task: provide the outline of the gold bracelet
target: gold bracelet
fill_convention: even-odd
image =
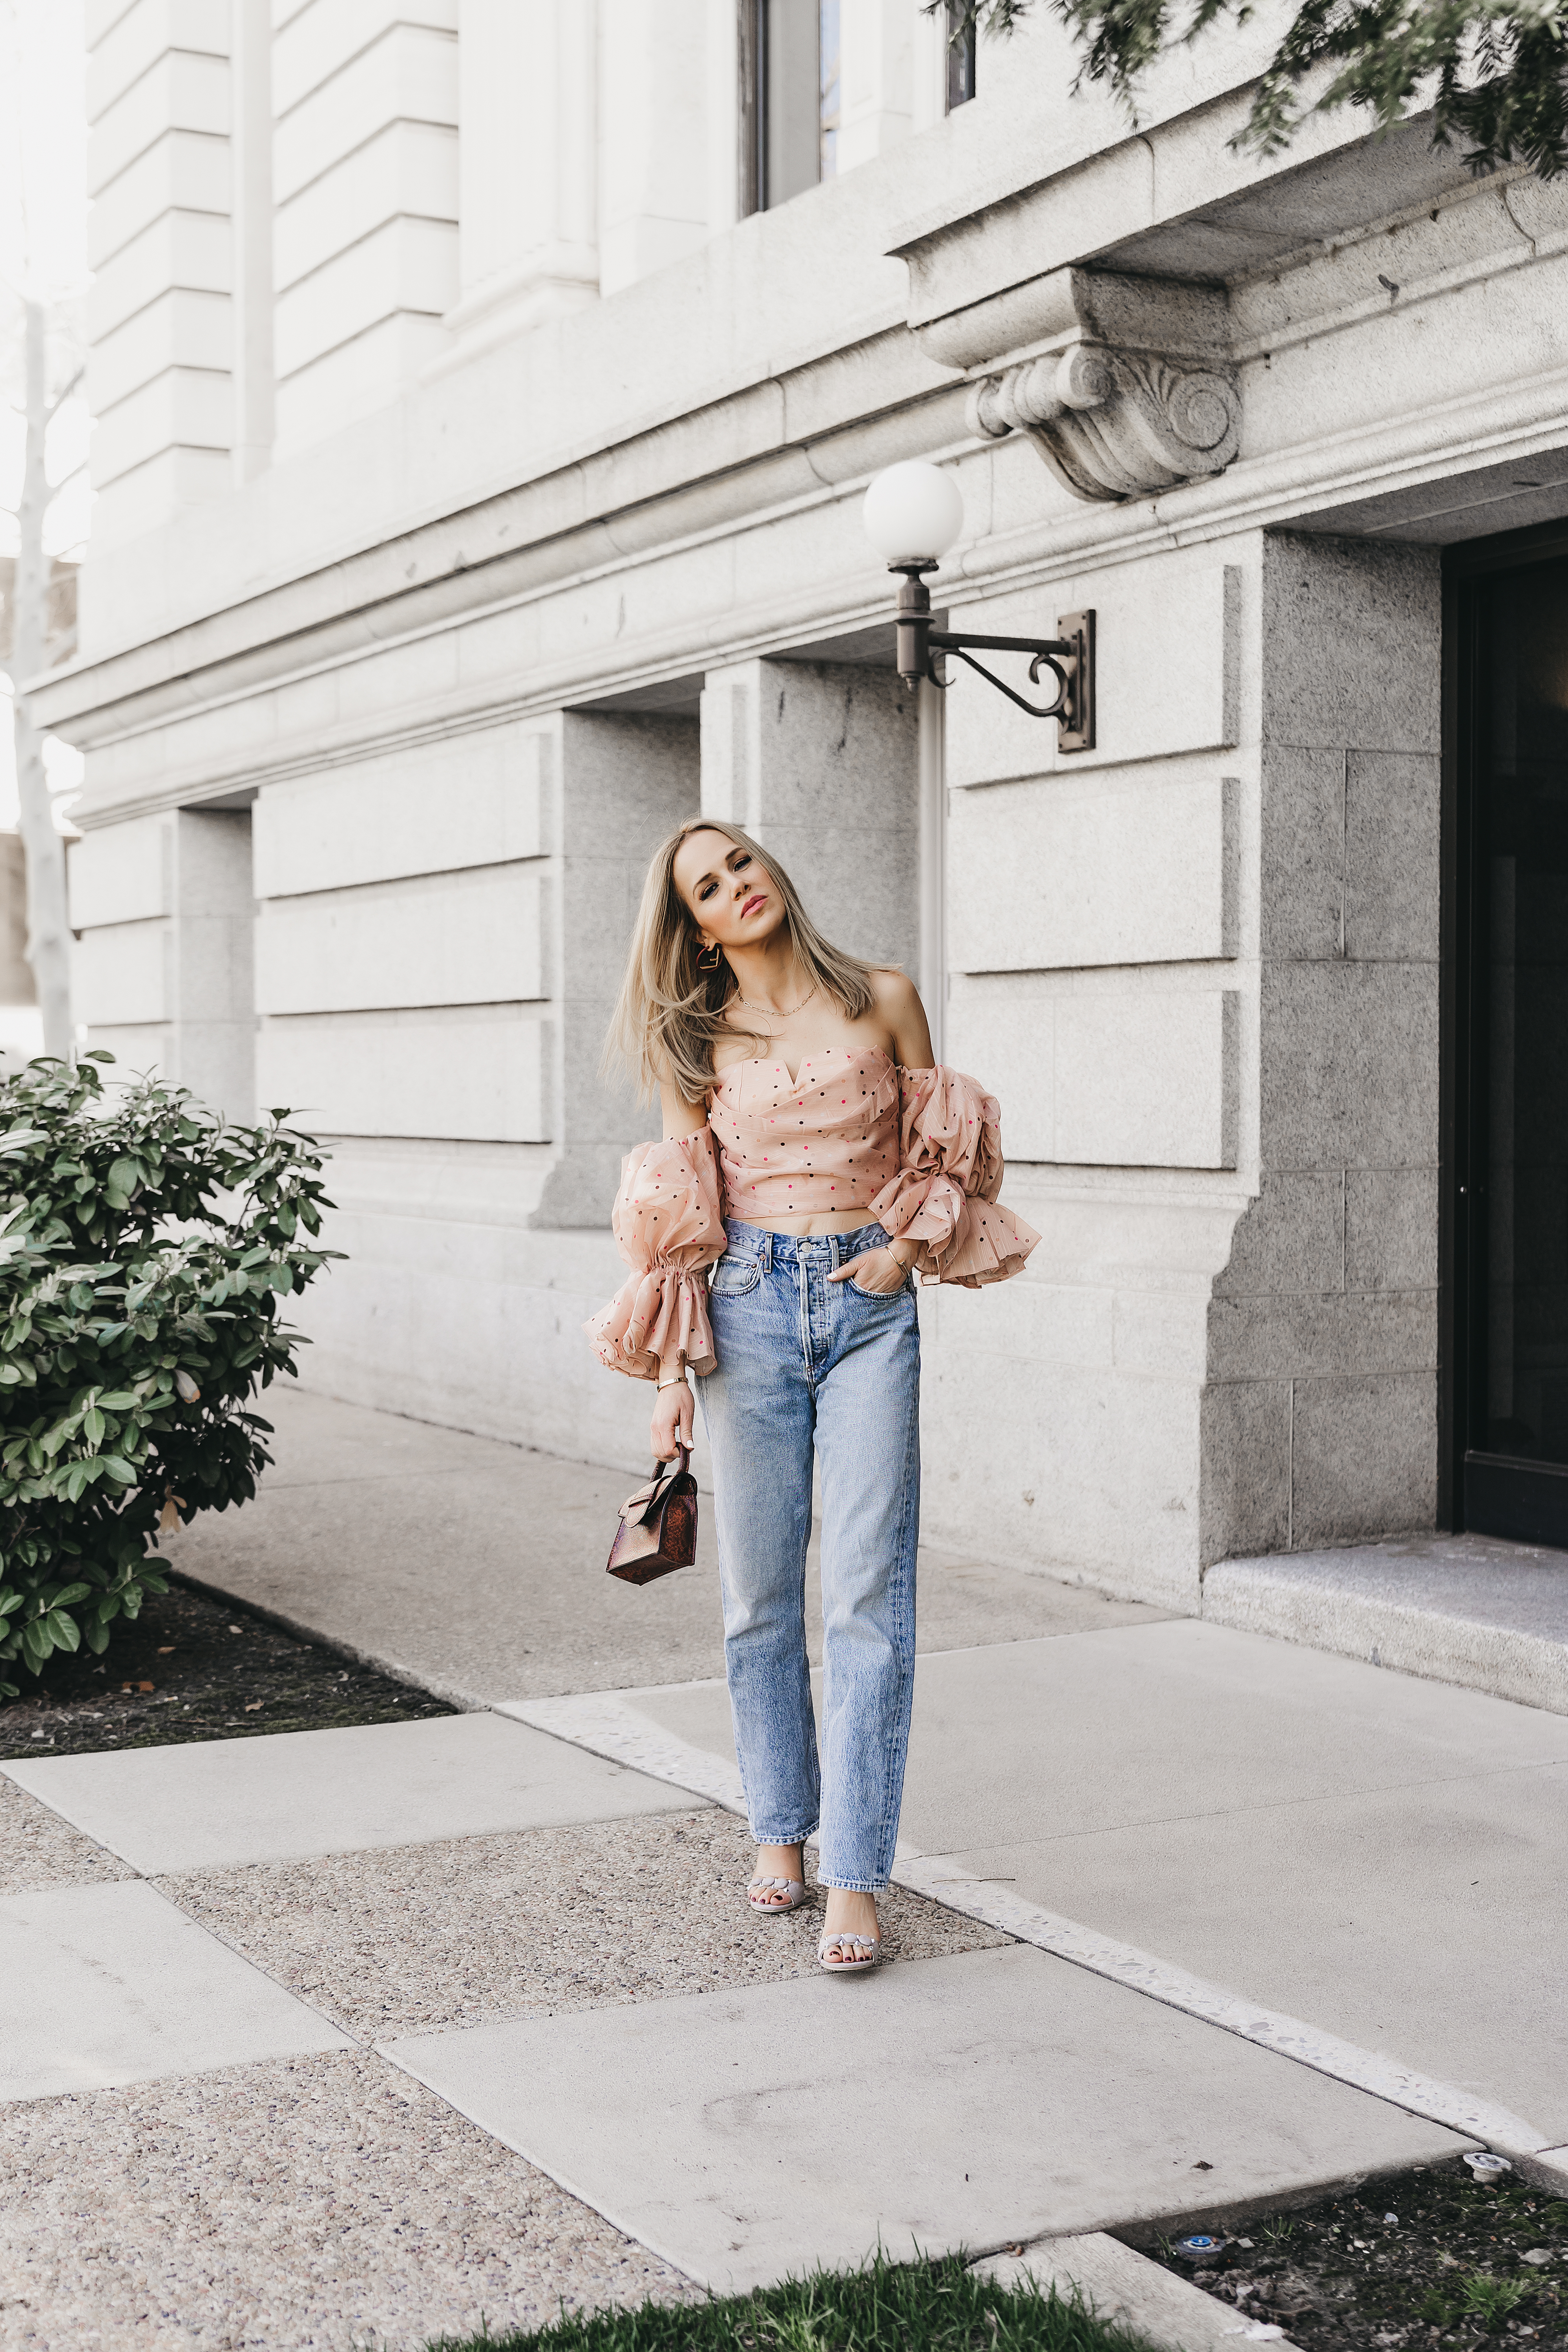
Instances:
[[[676,1385],[689,1385],[684,1370],[680,1373],[668,1380],[659,1379],[657,1383],[656,1392],[660,1392],[667,1388]]]

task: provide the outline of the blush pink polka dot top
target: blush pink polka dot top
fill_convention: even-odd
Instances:
[[[725,1217],[765,1226],[795,1214],[851,1210],[921,1245],[916,1264],[923,1277],[973,1287],[1008,1278],[1021,1268],[1039,1236],[997,1201],[1003,1172],[998,1104],[975,1081],[947,1066],[907,1070],[875,1049],[830,1048],[806,1055],[793,1077],[785,1063],[751,1058],[727,1067],[710,1096],[708,1125],[692,1136],[637,1145],[625,1160],[611,1225],[631,1275],[616,1297],[584,1327],[603,1363],[636,1376],[657,1379],[659,1362],[679,1351],[699,1374],[716,1363],[707,1309],[707,1273],[726,1247]]]

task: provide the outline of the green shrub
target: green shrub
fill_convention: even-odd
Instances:
[[[278,1320],[278,1299],[301,1290],[332,1253],[312,1246],[325,1206],[319,1150],[275,1112],[258,1129],[232,1128],[177,1087],[146,1077],[105,1093],[98,1052],[73,1068],[49,1059],[0,1082],[0,1695],[17,1695],[5,1675],[18,1664],[37,1675],[55,1651],[105,1650],[116,1618],[137,1616],[144,1592],[168,1589],[152,1546],[176,1522],[253,1496],[271,1425],[245,1407],[280,1370],[293,1374],[301,1337]]]

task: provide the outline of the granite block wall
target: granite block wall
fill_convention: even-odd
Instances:
[[[1203,1399],[1203,1559],[1313,1547],[1433,1525],[1436,1490],[1440,603],[1436,550],[1279,532],[1263,542],[1260,775],[1258,1197],[1240,1222],[1208,1313],[1208,1377]]]

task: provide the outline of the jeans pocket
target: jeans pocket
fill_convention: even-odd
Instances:
[[[754,1258],[727,1255],[715,1265],[710,1286],[710,1295],[713,1297],[734,1298],[747,1295],[757,1287],[761,1277],[761,1262]]]
[[[846,1286],[863,1299],[880,1305],[889,1305],[908,1293],[910,1286],[909,1276],[894,1289],[887,1292],[872,1291],[863,1287],[852,1274],[847,1279]]]

